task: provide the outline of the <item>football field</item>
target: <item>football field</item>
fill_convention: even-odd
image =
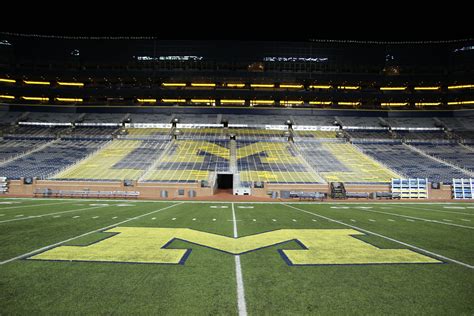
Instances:
[[[174,202],[67,199],[0,199],[0,315],[17,314],[99,314],[220,315],[407,314],[474,315],[474,203],[300,203]]]

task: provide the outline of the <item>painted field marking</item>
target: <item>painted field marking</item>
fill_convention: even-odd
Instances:
[[[236,281],[237,285],[237,296],[238,310],[239,316],[247,316],[247,310],[245,298],[245,294],[243,277],[240,259],[240,255],[234,256],[235,260]],[[234,205],[232,202],[233,227],[233,237],[238,238],[237,226],[237,222],[235,212]]]
[[[442,259],[446,261],[452,262],[468,268],[470,269],[474,269],[474,266],[468,264],[436,253],[430,251],[398,240],[381,234],[364,229],[353,225],[347,224],[313,212],[308,211],[295,207],[291,205],[282,203],[282,204],[290,208],[322,218],[323,218],[360,231],[389,240],[405,246],[416,250],[423,253],[428,254],[437,258]]]
[[[25,215],[21,214],[19,215],[14,216],[16,217],[23,217]]]
[[[114,219],[118,218],[119,217],[115,216],[113,217],[111,218]]]
[[[172,218],[173,221],[177,219],[176,218]]]
[[[443,206],[443,208],[450,209],[466,209],[465,207],[459,206]]]
[[[0,214],[0,216],[5,216],[5,214]]]
[[[452,220],[447,219],[443,219],[443,220],[448,222],[452,222]]]
[[[252,209],[255,207],[253,206],[237,206],[239,208],[248,209]]]
[[[39,215],[26,217],[12,219],[8,220],[0,221],[0,223],[10,222],[12,221],[23,220],[34,219],[52,215],[61,214],[72,212],[76,212],[78,211],[95,209],[99,208],[103,208],[105,206],[99,206],[95,207],[92,207],[77,209],[67,211],[57,212]]]
[[[253,219],[254,222],[256,222],[256,219]]]
[[[179,205],[183,204],[184,202],[174,204],[154,211],[141,215],[119,222],[97,229],[65,240],[46,246],[18,256],[0,262],[0,266],[1,265],[17,260],[25,258],[61,245],[68,242],[88,235],[106,230],[128,222],[137,219],[159,212],[173,207]]]
[[[272,221],[276,222],[276,219],[272,219]]]
[[[71,217],[75,219],[81,217],[78,215]]]
[[[53,218],[58,218],[62,216],[60,215],[57,215],[53,216]]]
[[[472,220],[466,219],[460,219],[463,221],[470,222]]]
[[[94,204],[88,204],[91,206],[108,206],[111,204],[103,204],[98,203]]]
[[[196,221],[196,218],[191,219],[194,221]]]
[[[474,229],[474,227],[473,227],[462,225],[440,221],[427,219],[418,217],[411,216],[398,214],[396,213],[387,212],[372,210],[359,210],[362,211],[367,212],[371,212],[383,214],[400,217],[408,219],[412,219],[412,220],[409,221],[413,221],[413,219],[423,221],[427,222],[440,224],[453,226],[465,228],[470,229]]]
[[[14,201],[6,201],[8,202],[3,201],[1,202],[0,203],[1,204],[7,204],[9,205],[14,204],[18,204],[22,202]]]
[[[118,204],[115,206],[122,207],[136,206],[137,205],[129,204]]]
[[[387,219],[388,221],[393,222],[395,221],[392,219]]]
[[[216,221],[215,217],[214,219],[213,217],[212,221]]]
[[[294,222],[298,221],[296,219],[292,219],[293,223]]]
[[[415,221],[411,219],[406,219],[406,221],[413,222]]]
[[[24,206],[24,205],[8,207],[4,207],[0,208],[0,210],[13,209],[21,208],[36,207],[40,207],[54,205],[68,204],[75,203],[72,201],[69,201],[65,202],[57,203],[39,204],[28,205]]]
[[[226,205],[222,206],[210,206],[210,208],[228,208],[228,206],[224,206]]]
[[[369,219],[369,221],[374,222],[377,220],[371,219]]]
[[[156,217],[153,217],[152,220],[156,220]]]
[[[455,212],[443,210],[437,210],[424,208],[416,207],[404,206],[396,205],[395,207],[412,209],[413,210],[423,210],[435,212],[449,213],[452,214],[461,214],[465,215],[474,216],[474,213],[473,213]]]
[[[352,222],[356,222],[356,220],[352,219],[349,220]]]
[[[91,218],[96,219],[100,217],[98,216],[95,216]]]
[[[313,222],[317,222],[317,220],[316,219],[312,219]]]

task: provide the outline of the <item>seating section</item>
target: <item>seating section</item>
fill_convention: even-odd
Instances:
[[[432,156],[467,170],[474,171],[474,150],[468,147],[462,145],[456,144],[418,144],[414,146],[431,156]]]
[[[389,182],[391,178],[399,176],[394,172],[360,152],[357,148],[350,144],[346,143],[336,143],[330,142],[326,143],[316,142],[302,142],[295,145],[315,171],[319,173],[324,180],[328,182],[353,182],[357,183],[362,182],[368,183]]]
[[[4,139],[0,141],[0,163],[12,158],[18,156],[31,150],[38,146],[45,144],[48,141],[44,140],[38,140],[34,139],[32,140],[10,139]]]
[[[315,138],[319,138],[323,139],[330,138],[336,138],[338,132],[334,131],[314,131],[302,130],[298,130],[294,132],[295,137]]]
[[[144,123],[152,123],[167,124],[171,123],[172,118],[172,114],[157,114],[151,113],[145,114],[131,113],[129,117],[131,121],[131,123],[135,124]]]
[[[237,141],[237,164],[241,182],[253,182],[257,181],[261,182],[286,183],[324,183],[323,179],[309,169],[302,158],[288,142],[268,142],[262,141],[258,142],[244,141]]]
[[[392,135],[388,130],[345,130],[346,134],[352,139],[352,138],[359,139],[390,139],[394,137],[393,133]]]
[[[53,178],[58,179],[91,180],[126,180],[124,179],[137,180],[149,168],[161,153],[167,142],[150,140],[146,141],[136,140],[113,140],[106,146],[88,158],[80,162],[53,176]]]
[[[406,140],[438,140],[447,139],[447,134],[442,131],[426,131],[422,132],[418,131],[396,131],[398,138]]]
[[[350,126],[355,127],[376,127],[380,128],[381,126],[382,121],[377,117],[369,117],[347,116],[338,116],[337,118],[338,120],[342,125],[344,127]]]
[[[79,114],[73,113],[62,113],[40,112],[30,112],[26,118],[21,120],[24,121],[32,122],[53,123],[71,123],[76,121],[76,120],[79,116]]]
[[[333,126],[333,124],[336,120],[337,119],[333,116],[321,116],[303,115],[300,115],[296,116],[292,116],[293,123],[296,125],[317,126]]]
[[[434,118],[430,118],[424,117],[425,118],[409,117],[399,117],[395,118],[384,118],[385,121],[388,122],[391,127],[415,128],[434,128],[436,123],[435,119]]]
[[[143,178],[144,181],[173,182],[194,182],[204,180],[208,180],[211,171],[224,172],[229,172],[229,161],[230,153],[228,141],[216,140],[177,140],[172,142],[169,148],[158,162],[155,167],[146,174]]]
[[[467,174],[442,163],[430,159],[402,144],[358,144],[357,146],[366,154],[372,157],[398,173],[405,178],[428,178],[429,181],[434,182],[452,183],[452,178],[469,178]]]
[[[101,141],[89,141],[56,140],[39,150],[9,162],[0,166],[0,174],[10,179],[18,179],[21,177],[27,177],[48,178],[62,169],[82,159],[99,148],[102,143]]]

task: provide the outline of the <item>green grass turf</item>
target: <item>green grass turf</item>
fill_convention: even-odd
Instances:
[[[0,266],[0,314],[159,314],[182,315],[233,315],[238,314],[234,256],[222,252],[182,241],[174,241],[168,248],[193,249],[184,265],[134,264],[88,262],[62,262],[27,260],[17,260]],[[248,315],[359,314],[474,314],[474,270],[453,263],[438,264],[353,265],[335,266],[288,266],[278,253],[277,249],[302,249],[295,241],[240,255]],[[234,203],[238,235],[245,236],[282,228],[334,229],[348,227],[316,216],[321,215],[393,238],[454,259],[473,265],[474,211],[473,204],[402,204],[291,204],[296,207],[317,214],[313,215],[279,204],[246,204]],[[138,216],[173,205],[169,202],[70,200],[37,200],[1,199],[21,204],[0,204],[0,259],[0,262],[40,248]],[[232,204],[211,203],[186,203],[126,222],[119,226],[140,227],[170,227],[189,228],[233,237]],[[357,237],[381,248],[406,248],[400,244],[372,235]],[[86,245],[107,237],[107,233],[98,232],[70,241],[67,245]],[[371,210],[446,222],[466,226],[465,228],[418,220],[408,221],[403,217],[366,211]],[[39,215],[43,216],[5,222],[1,221]],[[94,209],[88,204],[110,204]],[[444,206],[459,206],[465,209],[449,209]],[[130,204],[135,206],[117,207],[117,204]],[[227,206],[227,208],[210,208],[210,206]],[[238,206],[252,206],[255,208],[242,208]],[[365,210],[359,206],[373,207]],[[57,212],[62,214],[44,215]],[[345,209],[332,207],[350,207]]]

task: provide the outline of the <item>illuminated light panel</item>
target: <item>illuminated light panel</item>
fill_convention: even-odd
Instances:
[[[0,82],[11,83],[15,83],[16,81],[16,80],[5,78],[0,78]]]
[[[273,100],[251,100],[251,102],[250,100],[251,104],[273,104],[276,102]]]
[[[297,100],[294,100],[290,101],[279,101],[283,104],[294,105],[299,105],[304,104],[304,101]]]
[[[407,106],[408,104],[408,102],[390,102],[392,103],[388,102],[390,103],[381,103],[381,105],[382,107],[387,106]]]
[[[385,91],[392,91],[396,90],[398,91],[402,91],[407,89],[407,87],[380,87],[380,90]]]
[[[228,99],[224,99],[226,100],[221,100],[221,104],[241,104],[241,105],[245,104],[245,100],[238,100]]]
[[[360,89],[360,86],[339,86],[336,88],[340,89],[347,90],[356,90]]]
[[[295,89],[300,89],[304,88],[304,85],[296,84],[280,84],[280,88]]]
[[[184,99],[162,99],[161,101],[165,103],[184,103],[187,101]]]
[[[186,83],[162,83],[162,86],[167,87],[185,87],[186,85]]]
[[[35,85],[50,85],[50,82],[44,81],[32,81],[24,80],[25,85],[26,84]]]
[[[194,103],[215,103],[215,99],[191,99],[191,102]]]
[[[83,102],[83,99],[81,98],[63,98],[59,97],[54,99],[57,101],[64,102]]]
[[[310,85],[309,88],[318,89],[329,89],[333,87],[330,85]]]
[[[329,101],[310,101],[309,104],[314,105],[329,105],[333,102]]]
[[[474,84],[469,84],[465,85],[460,85],[448,86],[448,89],[457,89],[470,88],[474,88]]]
[[[148,98],[137,98],[137,101],[143,103],[155,103],[157,100],[158,99]]]
[[[191,86],[194,87],[214,87],[217,85],[214,83],[191,83]]]
[[[354,106],[361,105],[361,102],[338,102],[338,105],[349,105]]]
[[[227,82],[226,87],[235,88],[241,88],[245,87],[245,84],[241,83],[228,83]]]
[[[450,105],[459,105],[470,104],[474,104],[474,100],[472,101],[465,101],[449,102],[446,104]]]
[[[15,99],[15,97],[14,96],[6,95],[0,95],[0,99]]]
[[[438,90],[441,88],[438,86],[427,86],[423,87],[414,87],[414,90]]]
[[[21,99],[31,101],[49,101],[49,98],[45,97],[32,97],[22,96]]]
[[[84,83],[76,82],[58,82],[57,81],[58,85],[64,86],[68,86],[83,87],[84,85]]]
[[[276,86],[273,84],[251,84],[250,86],[253,88],[273,88]]]
[[[420,103],[415,103],[415,106],[437,106],[441,105],[441,102],[418,102]]]

